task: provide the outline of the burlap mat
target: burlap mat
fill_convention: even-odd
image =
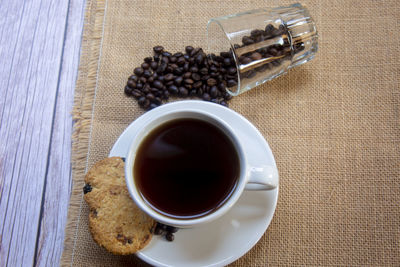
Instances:
[[[268,141],[275,156],[280,174],[280,195],[275,216],[267,232],[251,251],[232,265],[237,266],[292,265],[343,265],[400,266],[400,186],[399,107],[400,39],[399,30],[400,6],[397,1],[344,1],[305,1],[317,25],[320,49],[315,60],[291,71],[286,75],[233,99],[230,103],[231,108],[245,116],[257,126]],[[73,148],[73,188],[62,265],[72,266],[134,266],[144,264],[134,256],[120,257],[109,254],[94,243],[88,231],[88,209],[82,198],[83,177],[86,171],[94,162],[107,156],[112,145],[128,124],[143,113],[133,99],[125,97],[123,91],[127,78],[144,57],[152,53],[151,48],[159,43],[171,51],[182,51],[187,44],[206,47],[205,28],[209,18],[262,7],[271,7],[289,4],[289,1],[175,1],[88,0],[83,46],[74,113],[76,121]]]

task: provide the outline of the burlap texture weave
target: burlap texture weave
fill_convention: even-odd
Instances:
[[[230,107],[247,118],[258,127],[268,141],[274,154],[280,174],[280,193],[277,209],[270,227],[256,246],[231,266],[301,265],[400,266],[400,145],[399,112],[400,92],[399,88],[400,60],[400,6],[398,1],[327,1],[304,1],[316,23],[319,34],[319,50],[316,58],[309,63],[292,70],[286,75],[231,100]],[[177,1],[88,0],[80,69],[77,87],[74,113],[76,120],[73,148],[73,178],[74,190],[72,195],[62,265],[69,266],[135,266],[144,264],[134,256],[120,257],[109,254],[94,243],[88,230],[88,208],[82,197],[83,178],[86,171],[96,161],[106,157],[113,144],[128,124],[143,113],[133,99],[125,97],[123,88],[134,67],[139,65],[143,58],[151,54],[153,45],[161,44],[170,51],[183,51],[185,44],[206,47],[205,31],[208,18],[263,7],[274,7],[293,3],[288,1]]]

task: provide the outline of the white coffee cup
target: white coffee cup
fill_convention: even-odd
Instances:
[[[128,190],[132,198],[139,208],[157,221],[169,225],[181,228],[188,228],[210,222],[222,216],[231,208],[232,208],[244,190],[270,190],[274,189],[278,186],[279,180],[278,174],[274,166],[252,166],[247,162],[243,147],[246,145],[240,141],[235,132],[229,125],[215,115],[204,111],[186,109],[184,110],[174,111],[168,112],[147,121],[132,142],[127,156],[125,162],[125,177]],[[168,217],[167,215],[162,214],[151,207],[142,197],[136,185],[133,169],[134,169],[135,158],[141,143],[154,129],[167,122],[174,120],[188,118],[202,120],[212,124],[217,127],[230,139],[234,146],[238,155],[240,164],[240,172],[237,185],[228,200],[213,212],[204,216],[191,219],[184,219]]]

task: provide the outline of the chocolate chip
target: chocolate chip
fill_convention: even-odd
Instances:
[[[84,185],[83,190],[84,194],[86,194],[92,191],[92,186],[89,184],[85,184],[85,187]]]

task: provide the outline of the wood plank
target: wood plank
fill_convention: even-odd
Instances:
[[[71,180],[71,166],[70,162],[71,150],[72,117],[71,113],[73,105],[73,100],[75,85],[77,77],[80,53],[82,32],[84,20],[85,6],[85,0],[71,0],[69,6],[68,18],[66,35],[62,61],[62,66],[58,91],[51,143],[48,172],[47,173],[43,208],[36,260],[36,266],[58,266],[62,253],[67,214],[72,185]]]
[[[62,1],[43,0],[39,1],[18,1],[0,2],[0,57],[1,61],[0,68],[0,138],[1,142],[0,151],[0,183],[1,187],[0,204],[0,227],[1,235],[0,266],[32,266],[34,261],[35,247],[46,174],[48,166],[49,151],[56,96],[59,79],[60,67],[68,7],[68,0]]]

